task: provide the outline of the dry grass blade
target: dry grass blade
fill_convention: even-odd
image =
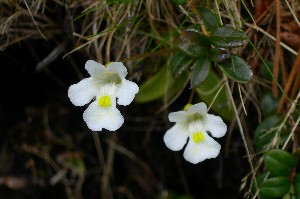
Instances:
[[[273,77],[273,87],[272,87],[275,98],[277,98],[278,94],[278,90],[277,83],[278,83],[279,67],[280,59],[282,55],[281,54],[280,41],[281,43],[281,7],[280,0],[276,0],[275,6],[276,8],[276,33],[275,52],[274,58]]]

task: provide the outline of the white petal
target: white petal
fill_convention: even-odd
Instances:
[[[201,102],[202,103],[195,104],[190,107],[187,112],[190,113],[194,113],[196,112],[203,115],[206,115],[207,111],[207,107],[205,103]]]
[[[114,131],[120,128],[124,122],[124,119],[120,112],[117,108],[113,107],[108,109],[104,108],[100,108],[97,104],[97,102],[94,102],[90,104],[90,106],[84,111],[83,116],[83,118],[89,128],[94,131],[101,131],[103,127],[104,128],[110,131]]]
[[[117,94],[116,95],[118,99],[117,103],[120,105],[122,105],[126,106],[130,104],[133,100],[135,96],[135,95],[139,90],[139,88],[137,84],[131,81],[124,79],[123,80],[121,86],[118,90]]]
[[[96,76],[102,73],[104,73],[102,72],[106,69],[104,65],[103,67],[103,65],[92,60],[88,60],[85,65],[85,68],[91,76]]]
[[[82,106],[88,103],[95,97],[97,92],[92,84],[92,78],[88,78],[81,80],[79,83],[71,85],[68,90],[68,97],[69,97],[71,102],[76,106]]]
[[[187,115],[186,111],[176,111],[178,112],[173,112],[169,113],[168,117],[170,122],[183,122],[185,119]]]
[[[110,62],[107,66],[107,68],[108,70],[114,72],[112,73],[117,73],[121,78],[121,79],[125,78],[128,72],[127,73],[127,69],[122,62]]]
[[[163,139],[165,143],[168,148],[174,151],[178,151],[182,149],[186,143],[188,138],[188,133],[187,129],[184,129],[183,126],[176,124],[173,127],[167,131],[164,136]]]
[[[205,125],[205,129],[211,133],[212,135],[213,136],[218,138],[224,136],[227,130],[227,126],[226,125],[223,121],[221,117],[210,114],[207,114],[206,117]]]
[[[215,158],[217,157],[219,153],[221,148],[220,144],[211,138],[206,134],[205,136],[205,140],[202,142],[197,144],[191,140],[190,139],[184,152],[184,158],[188,161],[194,164],[196,164],[205,160],[206,159]]]
[[[202,132],[203,130],[203,126],[202,121],[196,120],[197,121],[193,121],[188,124],[188,128],[189,132]]]

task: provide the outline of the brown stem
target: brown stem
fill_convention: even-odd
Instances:
[[[276,41],[274,61],[273,76],[274,76],[273,80],[272,84],[273,82],[272,88],[274,97],[277,98],[278,96],[278,89],[277,85],[278,81],[279,68],[281,49],[280,45],[281,37],[280,38],[281,33],[280,24],[281,24],[280,11],[280,0],[276,0],[276,5],[275,3],[276,9]]]
[[[286,85],[284,89],[284,92],[277,110],[277,113],[280,113],[282,111],[284,103],[289,92],[293,82],[296,77],[298,71],[300,66],[300,49],[299,47],[298,54],[294,63],[292,67],[292,69],[288,78]]]

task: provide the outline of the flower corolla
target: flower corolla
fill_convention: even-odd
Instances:
[[[219,116],[212,115],[207,113],[207,107],[205,103],[202,102],[197,104],[193,105],[186,106],[184,110],[176,112],[172,112],[168,115],[170,122],[175,122],[176,124],[166,132],[163,139],[165,143],[168,148],[174,151],[179,151],[187,144],[183,155],[186,160],[194,164],[204,161],[203,160],[217,157],[221,149],[221,145],[212,138],[211,136],[218,138],[224,136],[227,130],[227,126]]]
[[[95,99],[83,113],[83,118],[89,128],[94,131],[100,131],[104,128],[110,131],[114,131],[120,128],[124,122],[124,119],[120,112],[116,107],[116,104],[127,106],[132,102],[139,89],[138,85],[135,83],[124,78],[127,76],[127,70],[122,62],[111,62],[104,66],[101,64],[91,60],[86,62],[85,67],[91,77],[83,79],[79,83],[71,85],[68,90],[68,96],[71,102],[76,106],[82,106],[87,104],[94,99]]]

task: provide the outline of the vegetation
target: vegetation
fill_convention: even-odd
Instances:
[[[0,195],[4,198],[119,198],[157,198],[161,199],[198,198],[229,198],[292,199],[300,197],[299,143],[300,51],[300,3],[296,0],[254,0],[247,1],[213,0],[92,0],[88,1],[80,0],[0,0],[0,41],[1,77],[0,146]],[[86,108],[79,108],[72,105],[67,94],[69,86],[89,76],[83,67],[87,60],[94,60],[104,65],[114,61],[123,62],[129,72],[126,78],[139,84],[139,92],[131,106],[119,107],[125,120],[123,126],[115,132],[106,131],[92,132],[82,119],[82,113]],[[164,145],[163,136],[171,126],[168,117],[168,113],[182,110],[186,104],[194,104],[205,101],[210,113],[221,116],[227,125],[227,134],[217,141],[222,145],[221,153],[217,158],[194,164],[185,161],[181,152],[172,152]]]

